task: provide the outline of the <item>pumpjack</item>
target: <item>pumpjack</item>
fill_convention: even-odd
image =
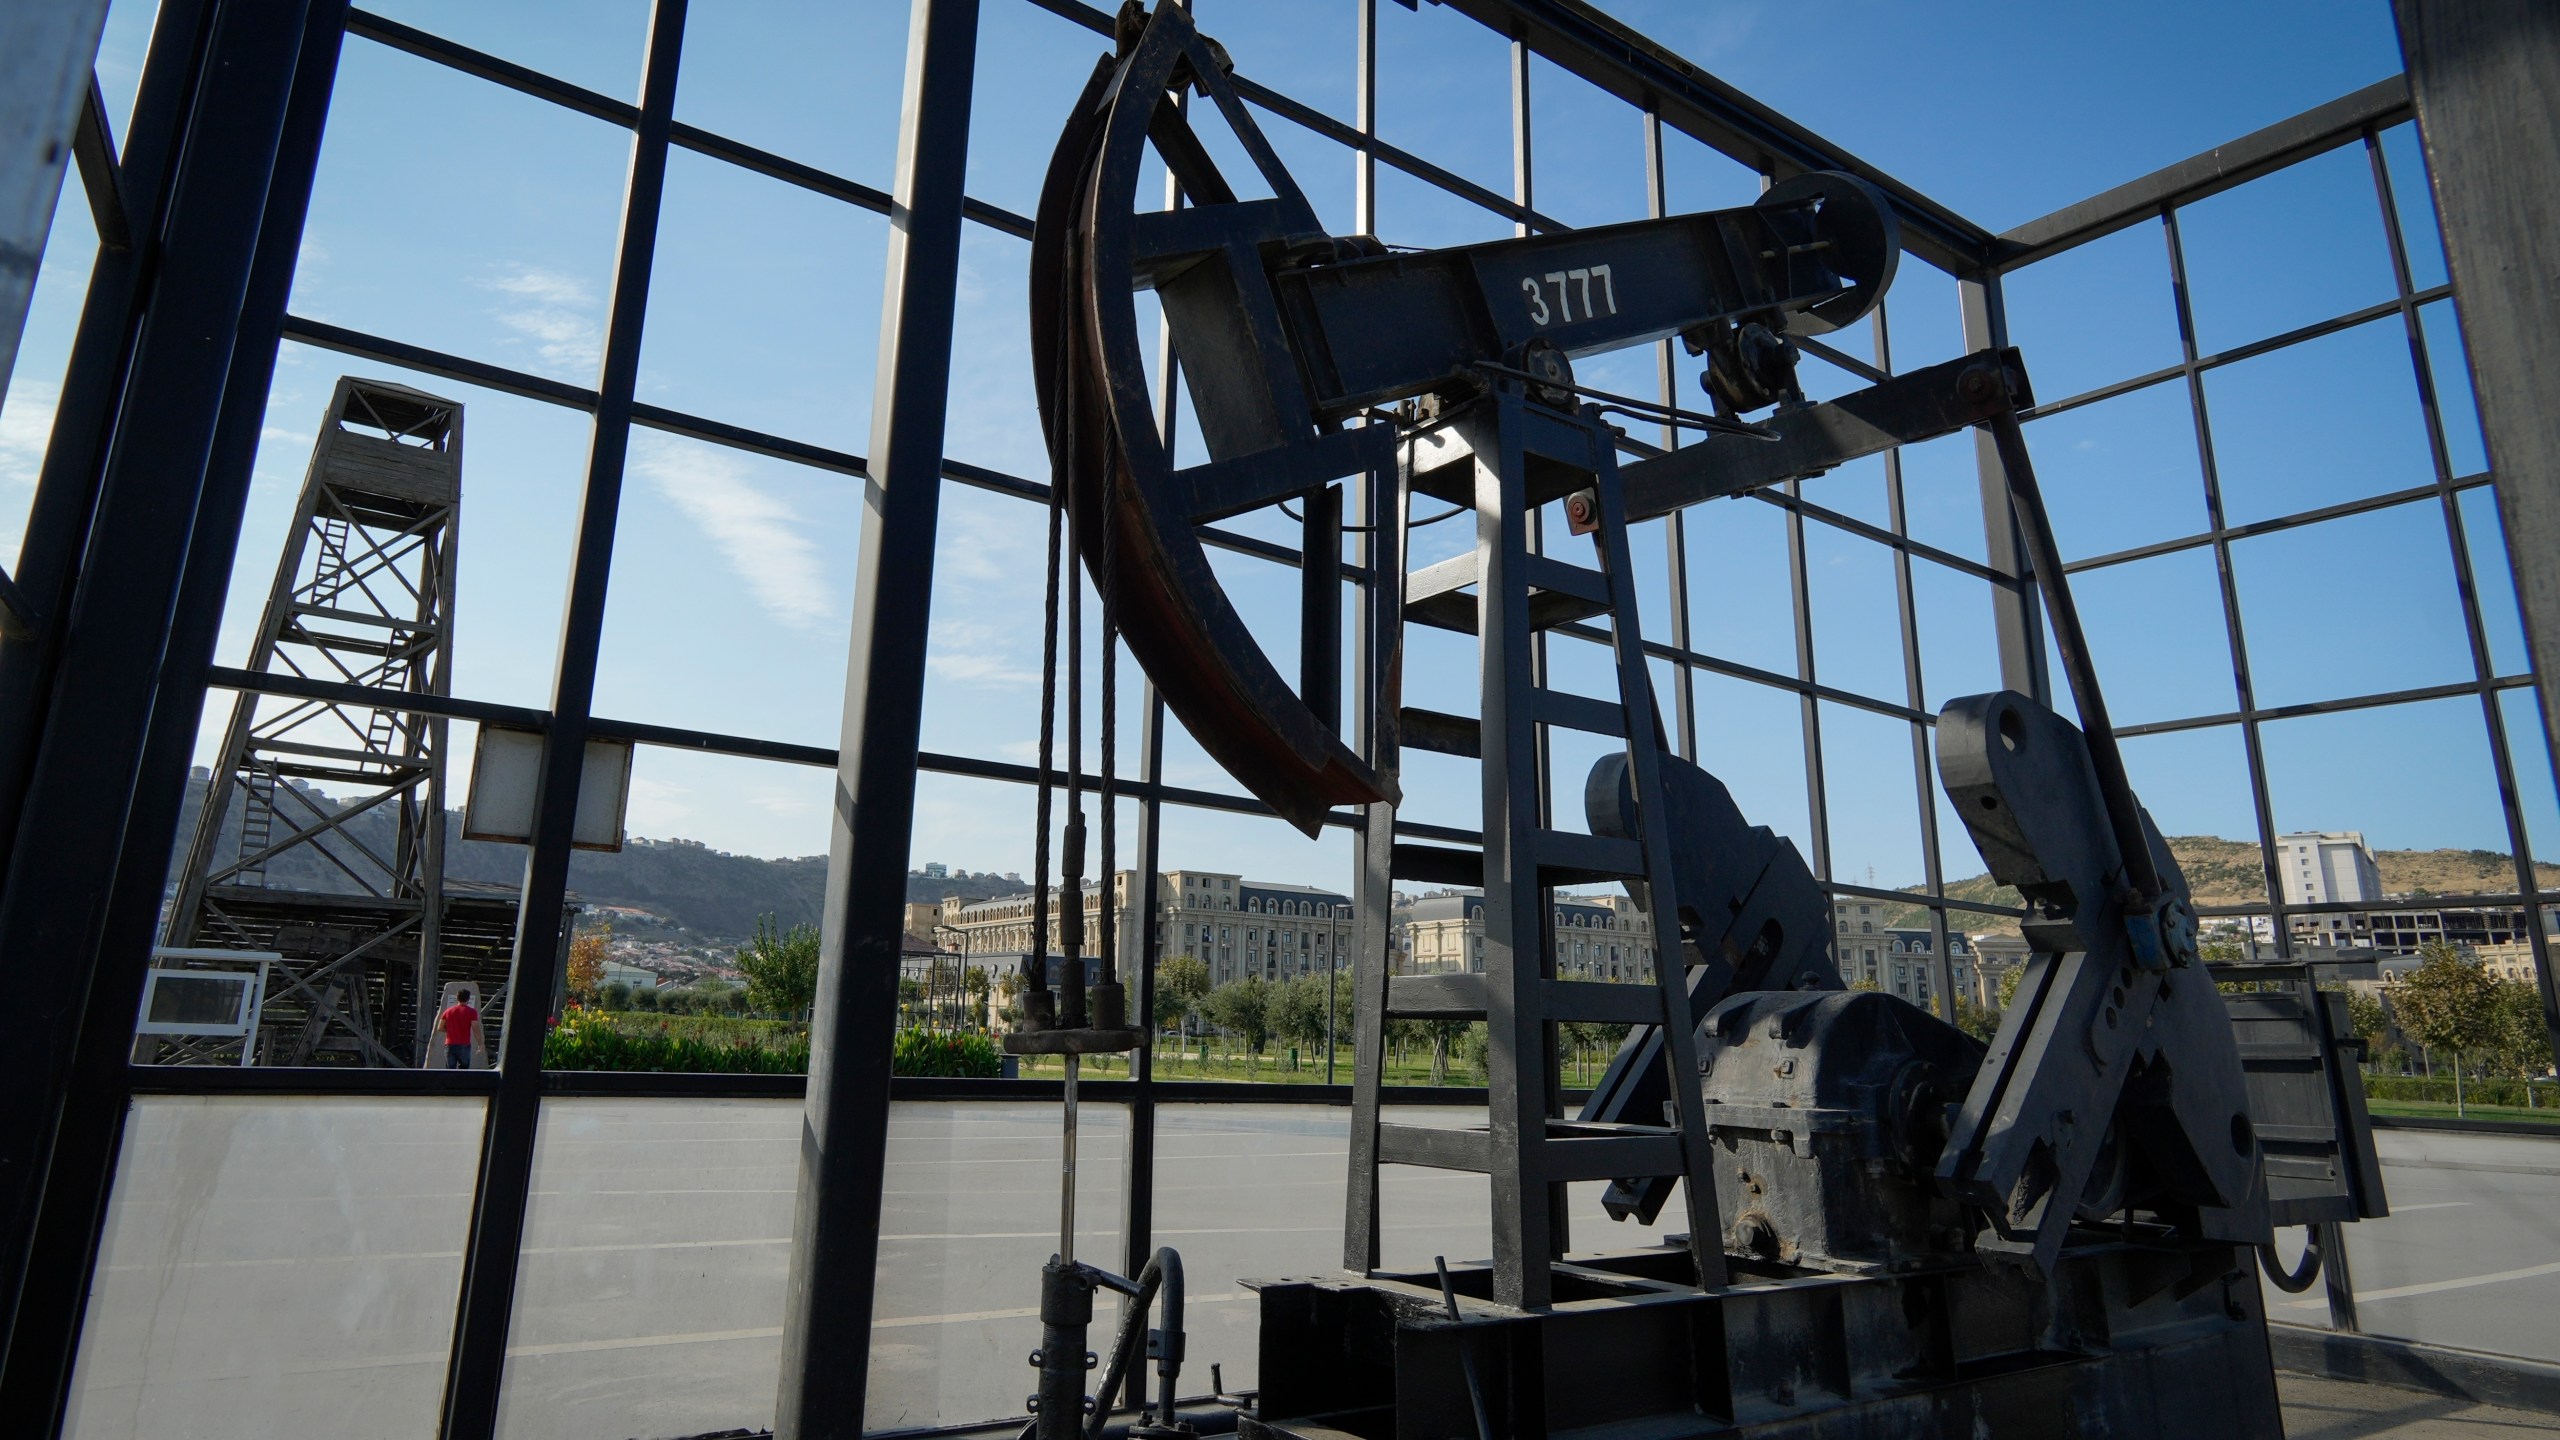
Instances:
[[[2033,397],[2020,353],[1995,347],[1811,404],[1795,377],[1802,341],[1864,318],[1891,286],[1900,246],[1892,203],[1854,175],[1795,174],[1747,206],[1416,253],[1326,231],[1242,104],[1226,53],[1176,4],[1131,4],[1062,132],[1038,208],[1030,287],[1036,376],[1066,530],[1115,632],[1190,733],[1250,792],[1309,833],[1346,805],[1363,820],[1356,1071],[1343,1271],[1259,1282],[1261,1389],[1239,1423],[1247,1436],[1505,1440],[1570,1432],[1662,1436],[2261,1436],[2281,1433],[2257,1274],[2302,1289],[2340,1223],[2386,1212],[2343,1013],[2298,967],[2220,973],[2201,956],[2189,886],[2129,783],[2020,429]],[[1791,842],[1749,822],[1718,778],[1669,750],[1653,705],[1627,538],[1631,524],[1972,427],[1991,437],[2022,550],[2081,723],[2016,690],[1953,700],[1935,721],[1939,776],[1994,877],[2023,895],[2024,975],[1988,1045],[1901,998],[1846,989],[1832,956],[1829,898]],[[1295,682],[1261,648],[1207,562],[1204,526],[1296,501],[1308,579]],[[1458,1130],[1393,1124],[1380,1104],[1384,1025],[1400,1017],[1487,1023],[1486,1122]],[[1381,1267],[1383,1165],[1479,1172],[1490,1179],[1492,1256],[1427,1272]],[[1650,984],[1561,977],[1550,924],[1555,889],[1611,882],[1649,911],[1662,946]],[[1487,921],[1480,969],[1390,974],[1388,920],[1398,879],[1482,887]],[[1674,338],[1706,361],[1700,410],[1605,394],[1575,382],[1577,359]],[[1407,748],[1480,762],[1484,824],[1468,842],[1397,820]],[[1482,695],[1473,716],[1405,703],[1404,636],[1416,624],[1474,637]],[[1072,954],[1064,1002],[1036,995],[1020,1050],[1127,1049],[1117,988],[1089,1015]],[[1081,1328],[1051,1330],[1037,1428],[1052,1440],[1101,1426],[1113,1399],[1081,1396]],[[1152,293],[1195,410],[1206,458],[1178,463],[1158,412],[1140,296]],[[1605,1185],[1608,1214],[1650,1222],[1677,1198],[1686,1231],[1665,1244],[1591,1246],[1566,1231],[1572,1185]],[[1373,602],[1350,721],[1339,689],[1340,569],[1345,531],[1361,535]],[[1555,1059],[1559,1023],[1598,1020],[1631,1027],[1589,1100],[1567,1107]],[[1564,730],[1605,737],[1575,829],[1543,791],[1548,740]],[[1568,631],[1614,657],[1612,693],[1579,695],[1550,682],[1541,637]],[[1405,558],[1417,501],[1473,515],[1472,550],[1416,569]],[[1614,413],[1695,431],[1696,443],[1652,451],[1611,424]],[[2299,1270],[2271,1263],[2276,1227],[2317,1226],[2325,1240]],[[1226,174],[1193,118],[1221,122],[1252,173]],[[1152,156],[1185,203],[1142,210],[1138,183]],[[1088,1316],[1098,1271],[1054,1308]],[[1124,1339],[1111,1378],[1136,1368]]]

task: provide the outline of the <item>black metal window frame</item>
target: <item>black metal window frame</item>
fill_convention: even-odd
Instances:
[[[2390,81],[2224,148],[2246,158],[2207,172],[2179,166],[1996,237],[1647,45],[1620,45],[1589,13],[1540,0],[1452,0],[1452,7],[1506,35],[1512,45],[1513,193],[1503,195],[1378,138],[1377,0],[1352,0],[1359,20],[1355,124],[1239,77],[1238,90],[1262,111],[1343,146],[1354,163],[1357,228],[1373,229],[1380,163],[1530,231],[1569,228],[1535,208],[1529,58],[1538,55],[1630,102],[1643,116],[1648,209],[1665,213],[1664,127],[1678,130],[1771,179],[1818,166],[1864,172],[1914,207],[1909,252],[1960,281],[1968,346],[2006,343],[2000,277],[2134,223],[2161,223],[2169,249],[2183,352],[2182,363],[2037,406],[2033,419],[2183,379],[2189,389],[2213,522],[2206,532],[2070,563],[2074,574],[2195,548],[2213,551],[2240,691],[2237,711],[2123,727],[2126,736],[2236,724],[2244,735],[2270,900],[2229,912],[2270,914],[2281,947],[2289,916],[2326,908],[2283,905],[2259,727],[2299,715],[2474,694],[2484,707],[2518,875],[2518,893],[2433,900],[2521,903],[2547,974],[2540,908],[2560,895],[2536,890],[2500,697],[2533,677],[2495,674],[2457,502],[2491,476],[2453,475],[2418,311],[2451,291],[2414,287],[2378,137],[2409,116],[2405,87]],[[1663,527],[1673,607],[1666,637],[1647,648],[1677,676],[1675,748],[1699,754],[1695,680],[1704,672],[1795,695],[1802,714],[1809,858],[1831,893],[1928,908],[1941,996],[1950,996],[1948,916],[2018,912],[1945,894],[1913,563],[1930,563],[1991,585],[2003,683],[2045,698],[2039,611],[2013,536],[1991,525],[1982,562],[1911,536],[1899,453],[1883,457],[1888,521],[1883,527],[1807,500],[1797,484],[1755,499],[1784,512],[1796,663],[1788,674],[1718,656],[1696,638],[1688,590],[1689,517],[1674,514]],[[635,426],[856,478],[873,479],[867,457],[638,401],[636,374],[666,155],[680,148],[879,215],[892,212],[890,193],[674,119],[686,0],[654,0],[639,102],[621,101],[361,9],[315,0],[298,44],[298,81],[321,80],[317,100],[297,89],[280,184],[307,197],[341,35],[379,44],[632,131],[633,158],[600,381],[593,389],[288,314],[277,324],[265,361],[286,340],[591,414],[596,427],[552,702],[546,709],[443,698],[415,706],[429,713],[543,729],[552,752],[572,755],[588,736],[831,769],[836,749],[597,717],[591,702],[623,460]],[[2238,539],[2426,500],[2438,500],[2453,548],[2475,675],[2457,684],[2260,709],[2251,691],[2229,548]],[[489,1110],[443,1428],[448,1437],[491,1433],[540,1106],[547,1096],[790,1097],[806,1093],[801,1078],[544,1072],[538,1026],[511,1027],[502,1069],[478,1073],[115,1068],[65,1118],[118,1116],[131,1096],[255,1092],[309,1096],[400,1094],[487,1097]],[[2436,471],[2433,484],[2236,526],[2222,521],[2202,379],[2211,369],[2397,314],[2408,328]],[[2365,145],[2386,216],[2398,293],[2393,300],[2215,355],[2198,354],[2176,225],[2180,206],[2341,145]],[[1926,880],[1922,894],[1852,884],[1832,875],[1821,706],[1843,706],[1907,724]],[[1879,697],[1823,682],[1814,649],[1808,522],[1889,548],[1905,674],[1900,698]],[[1347,1103],[1348,1086],[1277,1087],[1156,1081],[1143,1051],[1131,1081],[1087,1083],[1086,1097],[1132,1107],[1123,1235],[1133,1257],[1150,1244],[1153,1108],[1159,1102]],[[1245,817],[1271,813],[1246,797],[1161,782],[1162,704],[1148,693],[1138,778],[1122,789],[1141,804],[1136,863],[1151,883],[1164,804]],[[160,697],[193,713],[211,691],[358,700],[362,691],[214,666]],[[525,914],[558,907],[566,885],[569,805],[549,794],[529,861]],[[895,1081],[895,1099],[1051,1098],[1054,1082]],[[521,1014],[547,1010],[555,939],[531,928],[518,948]],[[1033,767],[981,757],[919,752],[919,772],[1030,785]],[[1870,320],[1874,363],[1816,344],[1815,357],[1867,381],[1892,374],[1891,303]],[[944,458],[940,480],[1045,505],[1044,484]],[[258,268],[280,314],[301,216],[258,241]],[[1209,544],[1287,567],[1303,564],[1296,549],[1231,530],[1209,530]],[[1031,5],[1109,39],[1110,13],[1076,0],[993,0]],[[966,222],[1024,240],[1031,222],[997,205],[964,200]],[[75,1335],[87,1276],[78,1285],[29,1295]],[[225,393],[225,426],[256,425],[266,392]],[[204,40],[155,42],[154,64],[201,65]],[[168,853],[148,827],[125,842],[128,867]],[[1358,537],[1344,574],[1368,606],[1371,578]],[[1656,359],[1662,399],[1674,401],[1678,369],[1667,341]],[[1401,824],[1415,838],[1474,841],[1463,828]],[[97,1208],[112,1177],[115,1120],[106,1127]],[[173,3],[179,24],[201,28],[214,5]],[[122,377],[95,371],[73,381],[109,396]],[[13,1361],[1,1401],[34,1393]],[[236,520],[215,566],[218,587],[237,548]],[[250,454],[236,446],[214,460],[245,473]],[[1163,401],[1168,432],[1177,388],[1168,363]],[[136,126],[186,127],[148,107]],[[1987,457],[1980,470],[1986,496],[2001,484]],[[1356,833],[1359,817],[1338,811],[1328,823]]]

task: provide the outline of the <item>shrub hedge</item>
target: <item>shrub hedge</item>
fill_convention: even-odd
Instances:
[[[790,1022],[730,1019],[718,1017],[659,1017],[609,1013],[572,1009],[544,1039],[545,1069],[569,1071],[626,1071],[741,1074],[806,1074],[811,1047],[804,1027]],[[1000,1074],[1001,1058],[995,1041],[985,1033],[937,1032],[910,1029],[899,1033],[893,1046],[893,1073],[906,1076],[993,1078]]]
[[[911,1029],[898,1033],[893,1052],[893,1073],[904,1076],[995,1078],[1001,1073],[1001,1058],[996,1043],[990,1036],[979,1032],[940,1032]]]
[[[2460,1098],[2470,1104],[2527,1108],[2550,1108],[2560,1101],[2560,1088],[2546,1082],[2532,1088],[2529,1107],[2527,1083],[2515,1078],[2464,1079]],[[2452,1077],[2365,1075],[2365,1093],[2369,1099],[2436,1102],[2451,1105],[2457,1100]]]

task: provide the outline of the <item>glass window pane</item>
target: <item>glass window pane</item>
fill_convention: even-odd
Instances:
[[[2213,450],[2227,524],[2242,524],[2433,483],[2434,474],[2404,326],[2397,318],[2387,318],[2207,372],[2205,382]]]
[[[865,1427],[877,1431],[1020,1416],[1036,1378],[1025,1358],[1038,1347],[1040,1266],[1059,1249],[1061,1113],[1057,1104],[996,1102],[900,1103],[892,1105]],[[1119,1264],[1128,1113],[1120,1106],[1086,1103],[1079,1116],[1076,1256],[1110,1268]]]
[[[848,453],[867,449],[888,221],[872,212],[678,148],[669,155],[637,392],[645,402]],[[970,373],[966,352],[955,347],[955,380]]]
[[[2077,573],[2070,582],[2111,718],[2118,726],[2233,712],[2238,704],[2218,575],[2212,549],[2200,547]],[[2060,656],[2047,629],[2048,667],[2057,691],[2068,689]]]
[[[1974,433],[1963,432],[1901,449],[1907,533],[1914,539],[1944,551],[1985,563],[1988,557],[1980,479]]]
[[[839,5],[820,0],[781,0],[777,4],[693,6],[687,11],[681,83],[676,96],[676,119],[884,190],[890,186],[906,51],[907,8],[899,5]]]
[[[2244,737],[2237,725],[2125,737],[2119,742],[2130,781],[2157,828],[2167,837],[2209,837],[2249,848],[2237,858],[2216,854],[2212,868],[2187,860],[2189,886],[2200,896],[2217,897],[2209,903],[2259,902],[2264,898],[2263,868],[2257,854],[2258,833]],[[2218,847],[2180,845],[2179,853],[2200,856]]]
[[[493,7],[447,0],[391,0],[374,8],[389,17],[463,43],[614,98],[636,103],[648,29],[647,6],[636,0],[579,0],[566,4]]]
[[[2560,857],[2560,783],[2555,783],[2552,746],[2548,739],[2538,698],[2532,690],[2520,688],[2501,692],[2499,700],[2521,807],[2532,850],[2538,864],[2550,857]],[[2547,890],[2560,889],[2560,866],[2543,865],[2542,887]]]
[[[1993,605],[1994,589],[1989,582],[1926,560],[1913,561],[1914,601],[1918,625],[1926,707],[1935,712],[1957,697],[1987,693],[2002,688]]]
[[[632,139],[626,130],[374,43],[350,38],[341,64],[290,299],[293,313],[591,387],[596,381]]]
[[[78,1440],[319,1435],[401,1440],[432,1433],[440,1406],[485,1105],[478,1099],[138,1098],[129,1113],[75,1371],[68,1435]]]
[[[2496,495],[2490,487],[2481,487],[2462,492],[2458,501],[2475,589],[2494,675],[2514,675],[2529,672],[2532,662],[2526,648],[2517,589]]]
[[[2273,817],[2279,832],[2353,829],[2364,833],[2373,849],[2476,849],[2508,854],[2509,844],[2479,701],[2463,697],[2274,721],[2261,727]]]
[[[835,744],[842,724],[842,685],[863,506],[863,480],[662,433],[642,431],[633,436],[617,531],[592,708],[612,718],[822,747]]]
[[[2536,1137],[2477,1136],[2386,1130],[2374,1136],[2393,1212],[2388,1218],[2344,1227],[2355,1286],[2359,1328],[2369,1333],[2546,1361],[2560,1361],[2560,1332],[2543,1321],[2560,1302],[2560,1275],[2531,1272],[2491,1284],[2446,1288],[2442,1282],[2531,1264],[2517,1257],[2543,1255],[2551,1184],[2545,1142]],[[2317,1326],[2325,1322],[2325,1300],[2317,1292],[2303,1297],[2271,1296],[2270,1319]]]
[[[2474,476],[2490,468],[2458,314],[2453,301],[2438,301],[2421,308],[2420,315],[2451,474],[2456,477]]]
[[[2182,357],[2164,236],[2156,221],[2138,225],[2002,275],[2000,283],[2012,343],[2019,347],[2037,396],[2048,403],[2179,363]]]
[[[2263,708],[2352,695],[2373,694],[2470,679],[2474,671],[2440,505],[2431,499],[2233,542],[2231,556],[2256,700]]]
[[[1813,615],[1815,674],[1824,685],[1898,703],[1908,698],[1893,551],[1880,544],[1815,521],[1806,524],[1807,574]]]
[[[2383,133],[2381,141],[2414,288],[2423,290],[2448,282],[2440,232],[2433,204],[2431,184],[2416,123],[2407,121]]]
[[[1749,497],[1696,506],[1687,511],[1692,647],[1702,653],[1790,677],[1796,673],[1793,594],[1787,558],[1787,515],[1781,508]]]
[[[2183,381],[2175,380],[2036,420],[2024,427],[2036,475],[2064,557],[2076,559],[2203,533],[2209,524],[2189,393]]]
[[[2369,160],[2362,146],[2350,144],[2180,209],[2179,224],[2200,352],[2209,355],[2391,299],[2397,291]]]
[[[1799,698],[1789,691],[1702,670],[1695,673],[1701,765],[1725,783],[1746,818],[1793,840],[1810,866],[1822,863],[1813,848],[1804,767],[1804,730]]]
[[[547,1437],[573,1433],[666,1434],[769,1425],[773,1419],[802,1127],[800,1102],[784,1100],[564,1099],[543,1106],[501,1398],[499,1434],[510,1437]]]
[[[1910,722],[1826,701],[1821,706],[1821,739],[1833,878],[1861,885],[1893,887],[1920,884],[1925,877],[1913,765],[1913,740]]]

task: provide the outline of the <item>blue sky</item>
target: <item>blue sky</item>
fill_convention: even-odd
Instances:
[[[2002,229],[2397,71],[2385,2],[2141,5],[1610,2],[1608,9],[1959,212]],[[593,384],[630,142],[623,132],[358,39],[349,41],[292,302],[294,313],[581,384]],[[846,477],[642,431],[626,491],[596,704],[603,715],[814,744],[834,743],[860,506]],[[641,399],[847,451],[867,448],[885,221],[679,150],[671,162],[641,370]],[[589,428],[582,414],[288,345],[278,368],[221,658],[244,656],[321,407],[341,372],[407,379],[468,406],[456,690],[479,700],[545,703]],[[2272,705],[2467,679],[2470,665],[2445,521],[2433,500],[2232,547],[2259,699]],[[2407,337],[2390,319],[2209,374],[2214,451],[2231,519],[2252,520],[2432,481]],[[878,186],[890,178],[906,5],[758,3],[694,5],[678,118]],[[2181,212],[2201,347],[2209,353],[2390,298],[2394,281],[2367,157],[2349,148]],[[2268,725],[2269,774],[2279,828],[2361,828],[2379,845],[2507,847],[2479,703],[2466,698]],[[926,710],[927,748],[1027,761],[1035,734],[1040,511],[956,485],[945,490]],[[2198,452],[2184,388],[2172,383],[2043,420],[2030,430],[2066,551],[2088,556],[2194,532],[2205,522]],[[2176,362],[2179,352],[2161,228],[2144,225],[2010,279],[2014,333],[2048,399]],[[2088,574],[2079,591],[2122,723],[2230,711],[2233,667],[2209,550]],[[1510,186],[1506,43],[1450,11],[1380,4],[1381,134],[1495,190]],[[1059,122],[1100,42],[1019,0],[986,0],[970,193],[1027,214]],[[1026,245],[973,226],[966,242],[949,454],[1043,479],[1023,323]],[[644,750],[636,766],[630,829],[771,856],[824,850],[828,774],[794,766]],[[1689,578],[1698,644],[1738,663],[1794,673],[1783,513],[1747,499],[1694,513]],[[1912,884],[1923,870],[1907,725],[1845,705],[1822,704],[1833,874]],[[645,5],[381,0],[379,11],[618,97],[637,92]],[[1536,205],[1573,225],[1643,213],[1642,135],[1635,112],[1541,62],[1534,71]],[[1817,672],[1824,683],[1899,703],[1905,681],[1888,551],[1821,524],[1807,528]],[[0,540],[21,525],[92,245],[76,185],[68,191],[0,428]],[[1198,14],[1249,75],[1352,120],[1350,0],[1199,0]],[[1702,752],[1755,818],[1810,843],[1796,698],[1730,678],[1700,678]],[[2229,727],[2130,741],[2129,763],[2165,829],[2254,836],[2236,729]],[[979,870],[1028,868],[1027,791],[925,776],[914,855]],[[1179,813],[1167,821],[1166,862],[1338,885],[1351,871],[1347,841],[1308,842],[1278,823]],[[1915,570],[1927,704],[1995,685],[1985,585],[1926,561]],[[1968,557],[1984,550],[1968,442],[1958,437],[1904,457],[1914,535]],[[1426,247],[1507,235],[1509,225],[1382,167],[1379,232]],[[1959,353],[1953,282],[1913,261],[1887,305],[1896,366]],[[2493,505],[2482,491],[2461,505],[2498,671],[2525,666]],[[1295,661],[1294,573],[1229,555],[1217,564],[1285,673]],[[1265,128],[1329,225],[1351,228],[1351,160],[1332,142],[1274,119]],[[2449,303],[2425,317],[2455,473],[2483,468]],[[2560,854],[2560,822],[2531,697],[2514,692],[2504,708],[2539,849]],[[1741,167],[1675,136],[1666,161],[1675,208],[1746,204],[1756,185]],[[2412,135],[2384,145],[2419,286],[2442,280]],[[1473,773],[1425,757],[1408,774],[1416,818],[1473,823]],[[1466,710],[1472,658],[1446,637],[1418,636],[1408,689]],[[119,5],[99,67],[114,110],[129,104],[149,6]],[[1887,519],[1880,461],[1811,482],[1809,500],[1879,524]],[[1661,537],[1639,534],[1649,634],[1667,634]],[[1176,732],[1167,778],[1204,789],[1237,788]],[[1585,363],[1591,384],[1649,391],[1648,354]],[[1592,689],[1606,677],[1590,647],[1558,643],[1559,683]],[[1939,801],[1949,876],[1981,868]],[[1419,560],[1467,540],[1457,522],[1420,533]],[[1569,797],[1588,755],[1565,746],[1558,784]],[[1239,527],[1292,540],[1295,527],[1265,515]],[[1837,340],[1872,358],[1863,326]]]

